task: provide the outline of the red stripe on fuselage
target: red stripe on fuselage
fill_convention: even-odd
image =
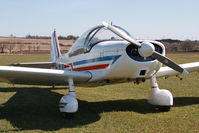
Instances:
[[[72,63],[71,63],[67,65],[64,65],[64,68],[72,67]]]
[[[73,68],[73,71],[82,71],[91,70],[104,69],[108,67],[110,65],[108,64],[104,64],[100,65],[90,66],[77,68]]]
[[[108,64],[103,64],[99,65],[89,66],[77,68],[73,68],[72,65],[73,64],[69,64],[64,66],[65,68],[70,67],[72,67],[72,70],[75,71],[84,71],[91,70],[104,69],[108,67],[110,65]]]
[[[57,42],[55,34],[55,30],[54,33],[54,38],[56,46],[58,56],[59,58],[59,54]]]
[[[64,108],[64,106],[63,105],[59,105],[59,108]]]

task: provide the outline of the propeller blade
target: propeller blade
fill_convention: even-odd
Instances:
[[[156,59],[160,62],[173,69],[185,75],[187,75],[190,73],[184,69],[174,62],[168,58],[155,51],[154,51],[152,55],[151,56]],[[114,33],[116,34],[125,40],[131,43],[139,48],[141,48],[142,43],[141,45],[139,42],[135,40],[123,31],[105,22],[102,22],[102,24]]]
[[[138,47],[141,47],[141,44],[140,43],[136,41],[124,32],[121,30],[105,22],[102,22],[103,25],[110,30],[125,40],[126,40],[131,43]]]
[[[176,71],[177,71],[185,75],[188,75],[190,73],[188,71],[181,67],[177,64],[168,58],[164,56],[163,56],[159,53],[155,51],[154,51],[152,55],[151,56],[156,59],[160,62],[169,67],[175,70]]]

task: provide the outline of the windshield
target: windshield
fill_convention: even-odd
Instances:
[[[104,27],[100,27],[95,29],[87,36],[85,43],[85,45],[91,46],[99,42],[106,41],[114,41],[123,40],[123,39],[119,37],[119,36],[115,34],[111,31]]]
[[[95,28],[88,34],[88,35],[85,40],[84,44],[86,47],[87,51],[88,51],[96,44],[100,42],[107,41],[120,41],[124,40],[124,39],[120,37],[105,27],[103,26],[99,26]],[[116,27],[123,31],[127,34],[130,35],[129,33],[120,27],[118,26],[114,26]]]
[[[89,52],[93,46],[97,44],[98,43],[105,41],[120,41],[124,40],[124,39],[120,37],[102,25],[98,26],[97,26],[90,29],[83,34],[75,43],[71,49],[71,52],[76,51],[83,48],[84,50],[84,52]],[[115,26],[114,24],[114,26],[123,31],[130,36],[130,34],[122,28],[118,26]]]

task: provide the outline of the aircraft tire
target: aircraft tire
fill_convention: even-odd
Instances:
[[[69,113],[63,112],[61,113],[63,117],[63,118],[67,119],[71,119],[74,118],[75,114],[76,113]]]
[[[161,112],[169,112],[171,108],[171,106],[157,106],[157,109]]]

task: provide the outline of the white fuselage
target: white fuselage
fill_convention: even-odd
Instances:
[[[88,71],[90,72],[92,76],[89,82],[100,82],[106,80],[119,80],[126,81],[134,79],[137,79],[148,78],[152,76],[158,71],[162,64],[158,62],[159,61],[153,59],[148,61],[143,59],[144,60],[140,61],[133,59],[127,54],[126,49],[130,44],[128,42],[124,41],[105,41],[95,45],[89,52],[84,53],[84,52],[77,54],[73,56],[68,56],[70,55],[70,51],[66,54],[59,60],[58,61],[64,64],[65,64],[64,70],[65,69],[72,71]],[[160,43],[155,41],[149,41],[153,43],[154,43],[162,48],[163,51],[162,54],[165,55],[165,50],[164,45]]]

